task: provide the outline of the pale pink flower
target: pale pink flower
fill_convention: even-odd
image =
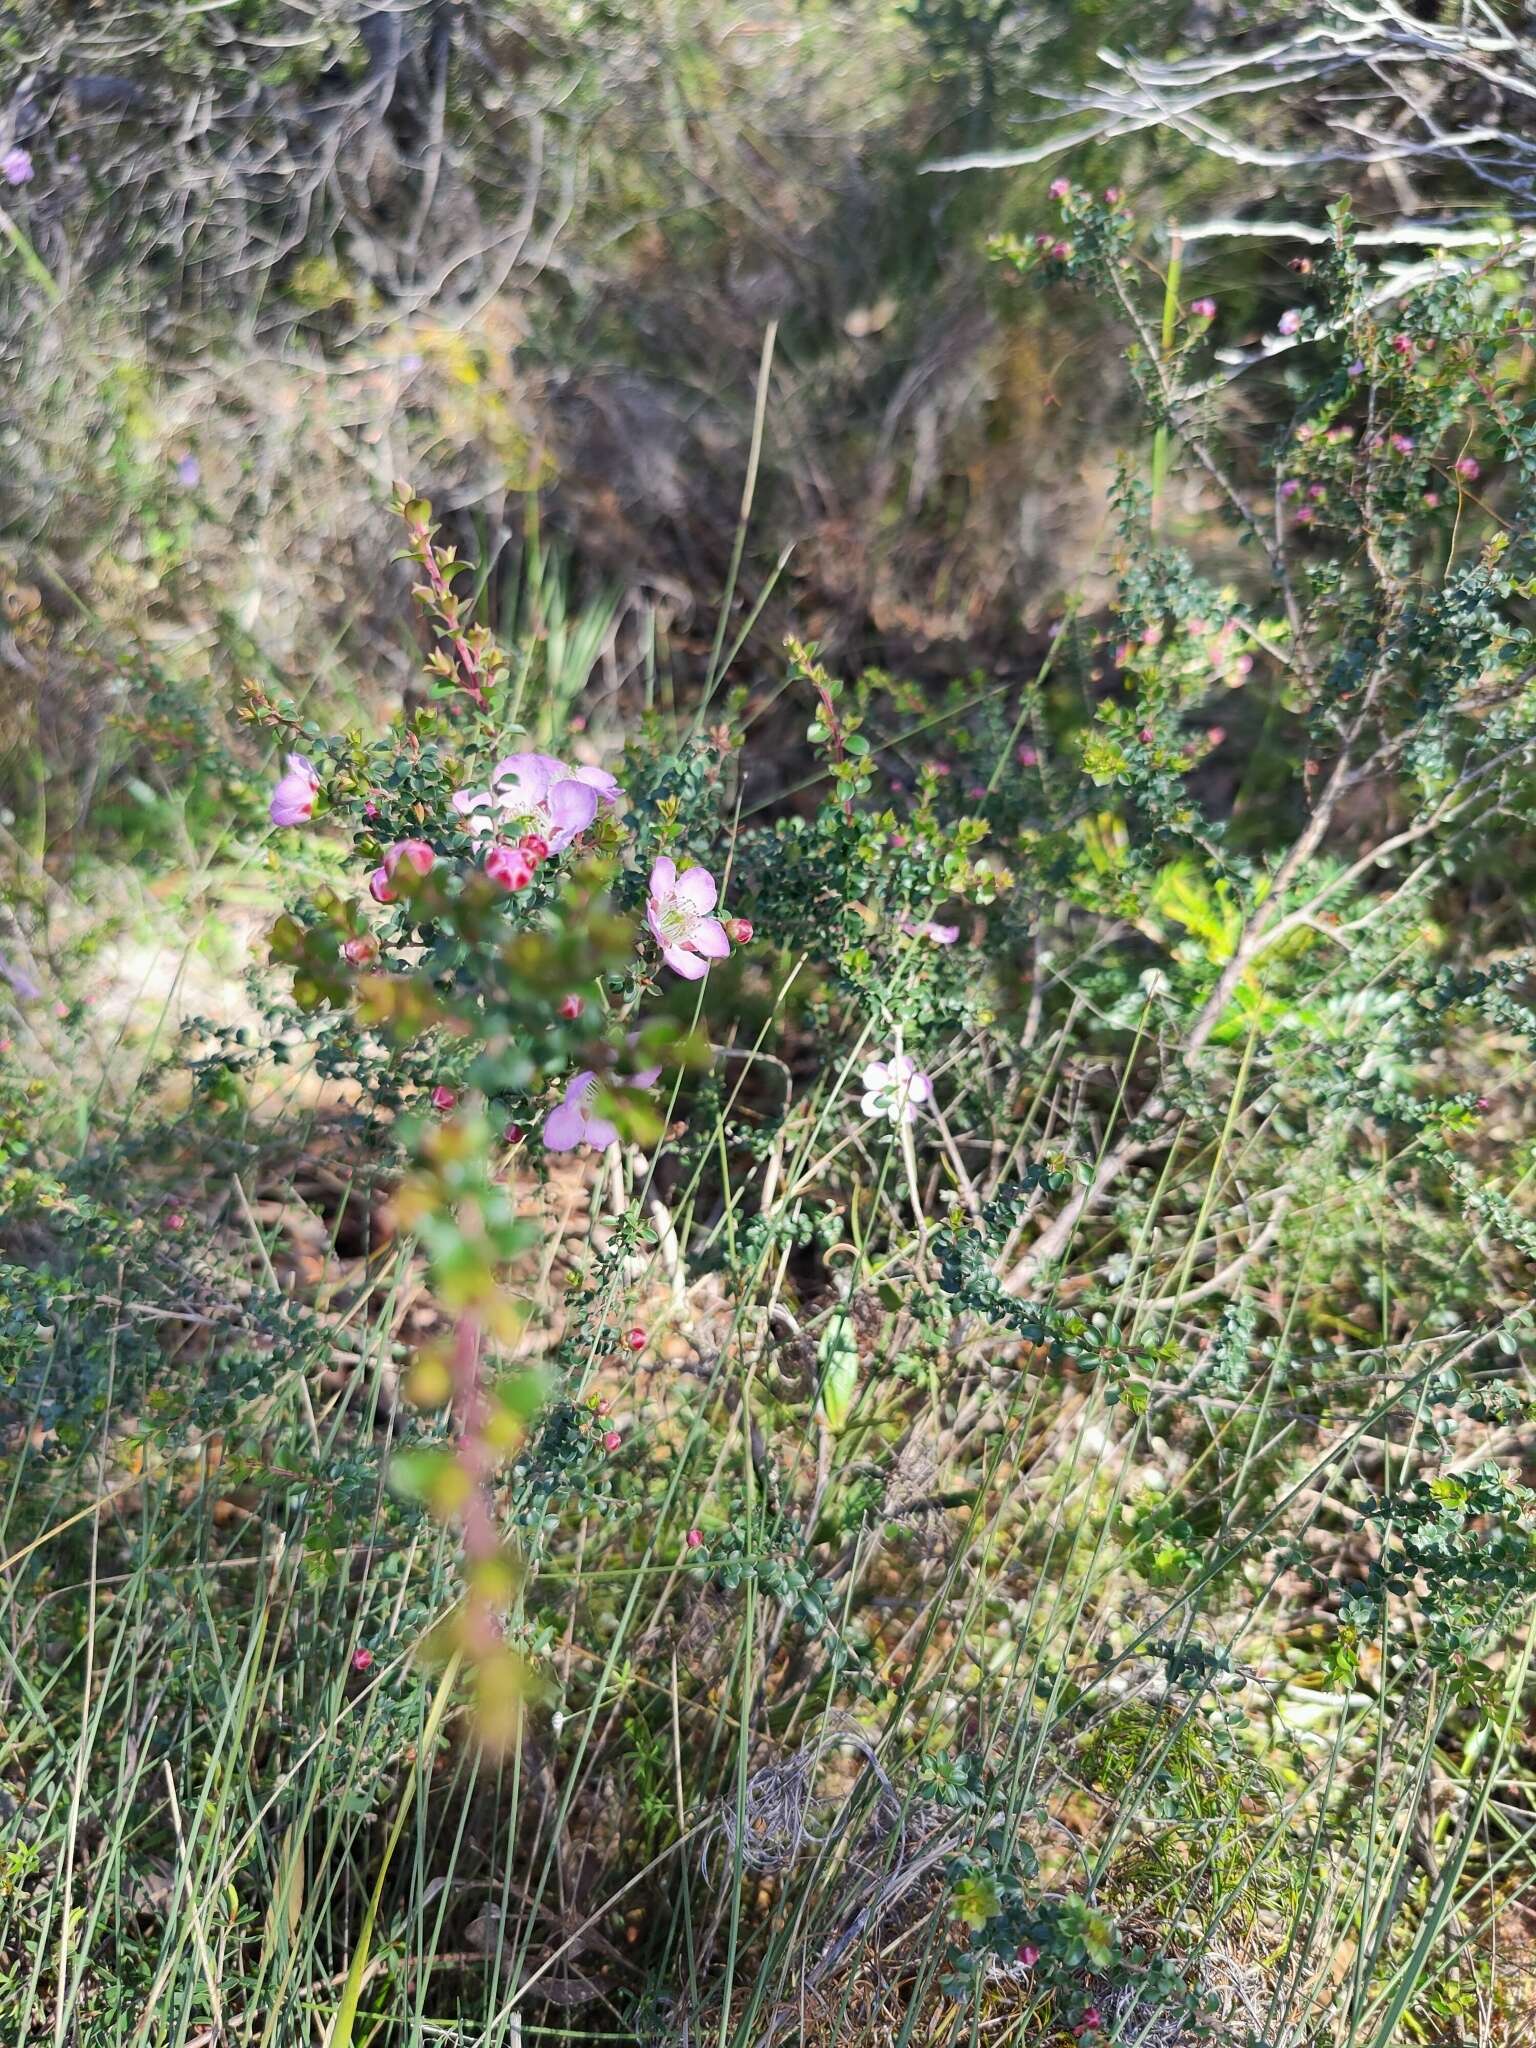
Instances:
[[[4,953],[0,953],[0,976],[9,986],[18,1003],[27,1003],[40,1000],[43,992],[27,973],[10,961]]]
[[[678,874],[674,860],[663,854],[654,861],[649,883],[647,923],[661,950],[663,961],[685,980],[703,979],[712,961],[727,957],[731,946],[724,927],[713,913],[719,892],[712,876],[699,866]]]
[[[596,1113],[595,1101],[598,1090],[598,1075],[592,1070],[580,1070],[568,1083],[562,1101],[548,1114],[543,1127],[543,1143],[549,1151],[570,1151],[585,1143],[601,1150],[619,1141],[619,1130],[609,1119]],[[657,1065],[622,1079],[622,1085],[638,1088],[652,1088],[662,1071]]]
[[[456,791],[450,801],[470,832],[514,839],[533,834],[545,841],[552,852],[561,852],[592,824],[600,807],[613,808],[623,795],[617,782],[609,772],[594,767],[570,767],[553,756],[538,752],[522,752],[503,757],[492,770],[488,789]]]
[[[31,181],[34,175],[34,163],[30,153],[24,146],[16,145],[8,149],[0,159],[0,175],[9,186],[18,187]]]
[[[903,919],[899,927],[905,936],[916,938],[925,938],[937,945],[946,947],[955,943],[959,935],[959,926],[929,920],[919,921]]]
[[[1049,194],[1051,198],[1060,201],[1069,196],[1071,188],[1068,180],[1063,177],[1058,177],[1052,181],[1049,187]]]
[[[1277,323],[1279,334],[1286,336],[1295,335],[1301,328],[1303,315],[1299,310],[1289,309],[1281,314]]]
[[[1458,477],[1467,481],[1476,481],[1480,475],[1480,464],[1476,458],[1469,455],[1458,459],[1455,464],[1455,472]]]
[[[548,1114],[543,1129],[545,1148],[552,1151],[569,1151],[588,1143],[600,1150],[618,1142],[619,1134],[612,1122],[594,1113],[593,1104],[598,1085],[596,1072],[582,1069],[570,1080],[560,1104]]]
[[[930,1078],[918,1069],[910,1056],[899,1052],[889,1061],[875,1061],[866,1066],[862,1079],[864,1091],[861,1104],[863,1114],[868,1117],[886,1117],[893,1123],[912,1123],[915,1119],[917,1106],[931,1100],[933,1091]]]
[[[1193,301],[1190,309],[1192,314],[1202,319],[1209,320],[1214,319],[1217,309],[1215,300],[1206,296]]]
[[[274,789],[269,806],[269,817],[277,826],[291,826],[307,821],[312,815],[320,787],[319,778],[309,758],[297,753],[289,753],[286,758],[285,771]]]

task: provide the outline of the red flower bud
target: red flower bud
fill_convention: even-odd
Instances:
[[[485,870],[490,879],[509,891],[518,891],[528,886],[533,879],[534,865],[520,848],[497,845],[486,855]]]
[[[635,1326],[626,1333],[625,1342],[630,1351],[638,1352],[645,1349],[647,1342],[647,1333],[643,1327]]]
[[[558,1013],[563,1020],[574,1021],[581,1016],[583,1008],[582,998],[573,993],[563,997],[558,1005]]]
[[[443,1084],[438,1084],[431,1092],[432,1107],[441,1113],[446,1113],[454,1108],[458,1099],[455,1091]]]
[[[734,944],[743,945],[751,943],[754,927],[749,919],[733,917],[723,921],[727,936]]]

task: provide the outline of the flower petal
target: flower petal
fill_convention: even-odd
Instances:
[[[725,959],[730,953],[730,942],[720,921],[713,918],[702,918],[688,937],[692,948],[709,959]]]
[[[883,1089],[889,1085],[892,1075],[890,1066],[882,1061],[875,1061],[866,1066],[863,1075],[863,1085],[865,1089],[871,1091]]]
[[[662,945],[662,960],[681,977],[690,981],[701,979],[708,973],[708,962],[698,955],[673,945]]]
[[[508,755],[496,763],[491,772],[492,783],[514,781],[526,796],[534,801],[542,800],[553,783],[567,777],[569,772],[561,762],[554,757],[540,752],[521,752]]]
[[[571,1151],[585,1139],[587,1120],[579,1109],[566,1102],[550,1111],[543,1128],[543,1139],[546,1149],[553,1151]]]
[[[610,807],[615,805],[623,798],[623,792],[615,777],[607,771],[597,767],[578,765],[569,771],[571,778],[587,785],[596,791],[601,802]]]
[[[906,1090],[906,1097],[909,1104],[918,1104],[931,1100],[933,1092],[931,1080],[925,1073],[917,1072],[911,1077]]]
[[[714,908],[718,894],[717,883],[704,868],[696,867],[688,870],[676,881],[676,896],[699,913],[707,913]]]
[[[589,1117],[586,1122],[585,1137],[587,1142],[600,1150],[605,1150],[608,1146],[618,1143],[620,1134],[615,1126],[609,1120],[599,1117]]]
[[[651,898],[663,903],[674,894],[676,886],[676,865],[669,856],[661,855],[654,861],[648,885]]]
[[[555,828],[555,837],[552,842],[557,848],[566,844],[594,821],[598,807],[598,794],[590,787],[571,779],[555,782],[548,793],[547,802],[548,811]]]

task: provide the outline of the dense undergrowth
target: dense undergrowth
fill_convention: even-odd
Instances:
[[[1533,2015],[1531,1203],[1534,319],[1513,228],[1398,266],[1371,239],[1368,179],[1285,264],[1192,264],[1146,200],[1156,152],[940,204],[930,247],[877,252],[838,300],[803,288],[835,220],[821,173],[843,148],[893,246],[920,179],[898,143],[982,147],[1024,88],[1087,61],[1094,11],[1005,64],[1007,9],[921,6],[882,16],[869,55],[837,61],[846,12],[807,8],[805,62],[741,54],[704,9],[649,42],[628,19],[467,17],[457,62],[410,41],[379,104],[378,13],[263,59],[273,20],[188,29],[174,62],[206,92],[206,126],[100,138],[75,77],[13,97],[5,310],[27,370],[6,505],[0,1233],[0,2012],[7,2040],[89,2044],[764,2043],[1441,2043],[1514,2040]],[[735,334],[711,468],[639,403],[635,359],[691,323]],[[786,263],[783,304],[708,286],[738,209]],[[532,123],[590,183],[519,214],[507,152]],[[428,257],[468,207],[520,235],[508,274],[480,247],[457,300]],[[797,78],[813,112],[809,171],[773,161],[774,225],[757,182]],[[82,195],[88,178],[141,206],[127,268]],[[938,276],[965,277],[968,339],[907,314]],[[163,329],[112,293],[161,258]],[[391,169],[370,186],[355,155],[382,103]],[[673,236],[673,302],[656,328],[652,233]],[[1063,481],[1021,483],[1019,440]],[[1015,398],[1050,388],[1001,453]],[[1184,199],[1218,189],[1191,150]]]

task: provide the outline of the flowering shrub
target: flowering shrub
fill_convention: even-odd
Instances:
[[[1524,918],[1533,800],[1530,313],[1500,262],[1449,270],[1394,294],[1363,269],[1347,216],[1263,326],[1245,409],[1224,402],[1227,298],[1159,280],[1125,195],[1054,182],[1052,225],[998,244],[997,291],[1086,289],[1125,324],[1146,427],[1113,488],[1112,599],[1063,604],[1025,682],[847,677],[798,640],[760,698],[710,668],[690,721],[628,697],[607,726],[524,686],[424,500],[397,494],[427,640],[425,697],[383,731],[331,730],[262,687],[242,707],[279,761],[245,806],[283,898],[248,1021],[198,1024],[107,1128],[45,1152],[29,1135],[48,1086],[0,1072],[8,1225],[3,1271],[16,1441],[90,1459],[92,1502],[129,1501],[170,1562],[124,1574],[178,1646],[153,1710],[112,1694],[134,1736],[122,1769],[172,1872],[198,1872],[198,1918],[142,1971],[144,1993],[276,2015],[295,1978],[341,2048],[372,1997],[480,2039],[568,2024],[586,2005],[646,2038],[1220,2040],[1419,2039],[1497,1977],[1474,1919],[1515,1899],[1536,1495],[1519,1468],[1532,1418],[1525,1061],[1536,1036]],[[201,1686],[180,1573],[205,1568],[215,1531],[227,1577],[196,1580],[254,1675],[274,1639],[337,1643],[313,1684]],[[49,1589],[93,1646],[111,1527],[86,1507],[6,1538],[8,1567],[74,1572]],[[294,1964],[295,1900],[334,1855],[349,1899]],[[185,1850],[187,1758],[223,1819],[196,1859]],[[17,956],[6,1002],[41,1037],[49,993]],[[166,1325],[183,1332],[197,1396],[179,1403]],[[177,1723],[144,1793],[156,1712]]]

